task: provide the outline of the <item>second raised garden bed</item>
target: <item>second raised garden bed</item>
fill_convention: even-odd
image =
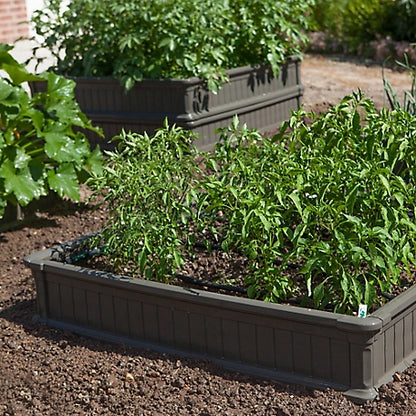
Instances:
[[[93,124],[102,128],[107,139],[114,137],[122,130],[141,133],[145,131],[151,134],[158,128],[162,127],[165,118],[172,124],[192,130],[200,135],[195,145],[201,150],[212,149],[218,138],[214,130],[229,125],[234,115],[238,115],[240,120],[252,128],[256,128],[264,132],[277,129],[279,124],[290,117],[291,111],[299,108],[303,94],[303,88],[300,78],[300,69],[301,61],[296,57],[292,57],[281,69],[278,77],[273,77],[269,68],[265,66],[236,68],[229,71],[230,82],[224,84],[217,95],[206,89],[204,81],[199,78],[160,80],[145,80],[135,85],[130,91],[126,92],[118,80],[105,78],[75,78],[76,84],[75,93],[78,103]],[[94,133],[87,132],[91,143],[100,143],[102,148],[112,148]],[[30,84],[33,93],[45,90],[45,84],[37,82]]]

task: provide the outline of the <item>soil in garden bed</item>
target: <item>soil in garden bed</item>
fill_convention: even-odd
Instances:
[[[416,414],[416,364],[395,377],[394,381],[380,388],[380,396],[374,401],[361,406],[354,405],[340,393],[332,390],[316,391],[297,386],[287,385],[228,372],[209,362],[117,346],[80,337],[68,332],[52,329],[33,321],[36,294],[30,271],[22,265],[23,256],[38,250],[65,242],[102,228],[106,217],[105,211],[97,211],[67,203],[55,206],[14,229],[0,233],[0,415],[38,416],[61,415],[153,415],[267,415],[271,416],[360,415],[383,415],[412,416]],[[305,102],[309,107],[322,108],[326,103],[335,104],[338,99],[362,82],[371,95],[379,94],[379,67],[368,67],[313,57],[303,63],[303,81],[306,87]],[[334,80],[342,76],[338,84]]]
[[[248,259],[236,252],[226,252],[218,245],[213,245],[209,251],[203,243],[194,245],[192,254],[184,252],[185,263],[168,282],[173,285],[248,298],[246,280],[250,273],[248,266]],[[73,264],[84,267],[121,275],[129,277],[133,274],[128,264],[121,265],[119,269],[115,270],[111,261],[103,254],[97,254],[95,249],[91,251],[96,255],[88,255],[88,239],[82,238],[72,243],[59,246],[53,256],[54,260]],[[312,298],[307,295],[308,291],[306,283],[303,277],[299,272],[302,267],[302,263],[289,263],[282,275],[287,277],[292,282],[296,294],[280,301],[281,304],[288,304],[315,309]],[[402,272],[400,278],[400,285],[393,286],[390,292],[381,292],[378,288],[377,301],[367,312],[372,313],[385,303],[402,293],[416,282],[416,270],[411,267],[411,273]],[[325,309],[331,313],[334,309],[334,304],[328,304]],[[135,274],[135,278],[145,278]],[[262,299],[260,291],[257,298]],[[279,259],[276,259],[276,264],[279,265]]]

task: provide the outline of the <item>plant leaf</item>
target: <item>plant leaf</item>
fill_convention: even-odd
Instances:
[[[78,202],[80,199],[79,188],[77,180],[77,176],[74,168],[71,163],[64,163],[57,167],[56,170],[49,170],[47,175],[49,187],[53,190],[57,192],[60,197],[67,196],[73,200]]]
[[[0,177],[4,178],[4,186],[6,194],[14,194],[18,202],[23,206],[27,205],[32,199],[37,199],[44,194],[44,187],[42,181],[34,181],[31,175],[29,168],[27,167],[23,169],[16,169],[10,159],[3,162],[0,168]]]

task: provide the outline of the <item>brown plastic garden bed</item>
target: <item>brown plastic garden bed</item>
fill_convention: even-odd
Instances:
[[[42,322],[89,336],[106,340],[211,359],[230,369],[288,382],[302,384],[317,388],[330,387],[344,391],[346,396],[357,402],[374,399],[377,394],[377,387],[391,379],[393,374],[411,365],[416,355],[416,287],[412,287],[366,318],[361,318],[292,306],[273,304],[254,300],[123,277],[52,260],[50,249],[26,257],[25,262],[31,269],[36,282],[38,313]]]
[[[142,133],[146,131],[151,135],[157,128],[161,128],[166,117],[171,125],[174,124],[192,130],[200,135],[196,145],[201,150],[210,150],[218,139],[215,130],[230,124],[234,115],[238,115],[241,122],[264,132],[276,129],[279,124],[290,117],[292,111],[299,108],[304,90],[300,78],[301,61],[296,57],[291,57],[287,63],[281,67],[278,77],[273,77],[270,68],[264,65],[236,68],[229,71],[230,82],[224,84],[217,95],[207,90],[203,81],[199,78],[156,80],[144,80],[137,84],[127,93],[117,80],[106,78],[73,78],[76,82],[75,95],[80,107],[93,124],[103,128],[106,139],[119,135],[122,130]],[[108,148],[113,147],[91,132],[85,132],[92,143],[100,143],[101,147]],[[41,82],[35,82],[30,84],[32,92],[44,91],[45,85]]]

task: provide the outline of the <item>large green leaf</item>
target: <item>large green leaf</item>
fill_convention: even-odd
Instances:
[[[42,159],[43,158],[34,158],[36,159],[31,159],[28,165],[30,170],[31,174],[35,181],[37,181],[44,177],[45,173],[45,164]]]
[[[29,162],[30,158],[31,157],[26,154],[25,150],[19,147],[12,147],[8,146],[4,151],[8,158],[13,164],[14,168],[19,169],[23,169],[27,167]]]
[[[22,116],[24,117],[28,117],[32,122],[37,134],[41,136],[41,132],[45,119],[43,113],[39,110],[35,108],[29,108],[22,112]]]
[[[81,112],[78,104],[74,99],[74,90],[76,85],[74,81],[55,74],[51,72],[43,73],[42,75],[47,82],[47,95],[42,97],[43,100],[47,98],[48,111],[57,117],[62,125],[69,126],[73,125],[82,127],[86,127],[89,122],[85,115]]]
[[[0,168],[0,177],[4,178],[4,185],[6,194],[14,194],[17,200],[21,205],[25,206],[34,199],[37,199],[44,194],[44,187],[42,181],[35,181],[32,177],[29,168],[19,169],[15,168],[10,160],[5,160]]]
[[[15,89],[12,85],[8,84],[5,80],[1,79],[0,80],[0,101],[3,102],[15,91]]]
[[[22,106],[26,105],[29,99],[25,90],[12,86],[5,80],[0,78],[0,113],[3,119],[8,119],[6,118],[15,119],[19,114]]]
[[[8,45],[0,44],[0,68],[6,71],[10,77],[14,84],[20,84],[24,82],[37,81],[43,79],[39,76],[35,75],[28,72],[23,64],[19,64],[10,54],[9,51],[13,48]]]
[[[59,166],[56,170],[48,170],[48,182],[51,189],[57,192],[60,197],[67,196],[73,200],[78,201],[80,200],[79,187],[77,180],[77,176],[74,168],[71,163],[66,163]]]
[[[20,85],[21,84],[25,82],[38,81],[42,80],[42,77],[29,73],[24,67],[23,65],[15,66],[16,65],[3,64],[2,67],[9,75],[13,82]]]
[[[101,152],[99,147],[97,146],[91,153],[86,162],[86,164],[92,173],[99,174],[101,174],[103,169],[103,156]]]
[[[61,132],[50,132],[45,134],[45,153],[52,159],[58,162],[76,162],[82,165],[85,156],[89,154],[88,144],[84,141],[79,140],[75,140],[67,136],[65,132]]]
[[[74,81],[55,74],[50,72],[44,74],[45,79],[48,81],[47,92],[52,96],[73,97],[74,93],[75,83]]]

